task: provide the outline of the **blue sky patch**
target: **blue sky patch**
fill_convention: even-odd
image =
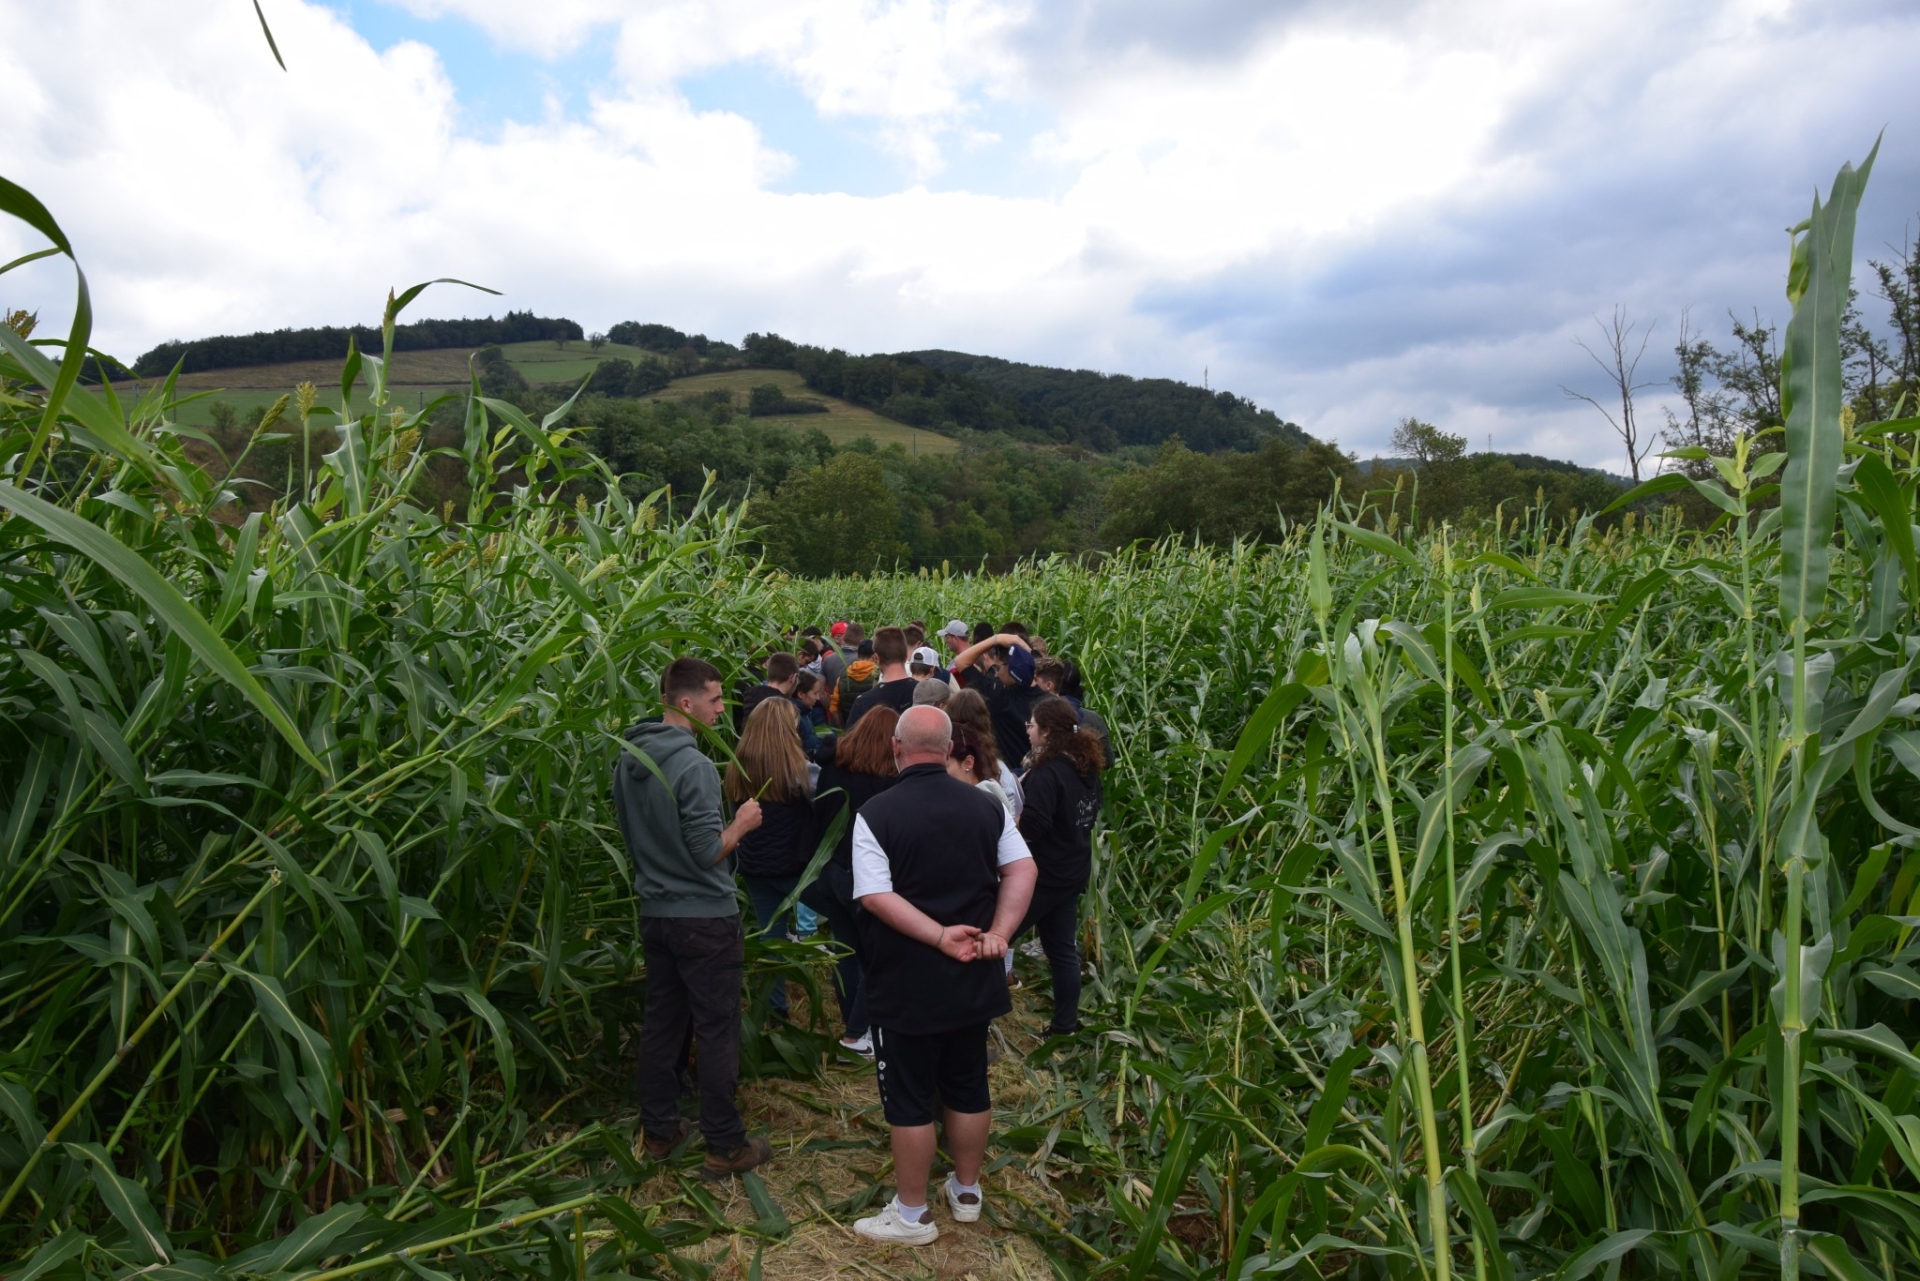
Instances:
[[[577,118],[585,113],[591,92],[607,81],[611,73],[611,44],[588,39],[573,53],[551,60],[501,46],[480,27],[462,18],[422,19],[397,6],[370,0],[324,0],[376,49],[382,52],[403,41],[416,41],[435,49],[455,89],[460,132],[484,139],[497,138],[506,122],[536,124],[547,120],[551,101],[564,117]]]

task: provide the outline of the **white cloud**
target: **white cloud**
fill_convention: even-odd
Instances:
[[[1654,4],[1410,3],[1355,19],[1330,6],[1281,23],[1260,5],[1198,47],[1093,34],[1091,9],[1062,15],[1019,0],[726,0],[617,4],[595,0],[406,0],[412,10],[478,22],[502,44],[545,59],[608,40],[614,73],[575,117],[515,123],[482,140],[459,132],[458,89],[431,48],[410,42],[377,53],[333,9],[281,0],[268,10],[293,72],[274,67],[247,6],[132,7],[107,0],[0,0],[0,80],[9,86],[0,170],[41,195],[74,238],[94,284],[103,345],[130,356],[159,339],[371,317],[389,285],[454,274],[508,291],[504,300],[435,292],[422,315],[532,307],[599,327],[621,318],[658,319],[732,338],[752,328],[868,351],[941,346],[1120,371],[1211,378],[1362,451],[1380,447],[1397,417],[1413,412],[1485,441],[1605,463],[1615,450],[1556,390],[1580,370],[1570,334],[1616,302],[1662,318],[1777,298],[1782,226],[1883,121],[1915,119],[1920,95],[1903,64],[1920,19],[1895,6],[1818,10],[1744,0],[1682,11]],[[773,193],[797,162],[767,144],[760,120],[690,106],[677,81],[744,62],[791,81],[824,116],[869,126],[925,175],[988,132],[981,122],[1009,102],[1044,120],[1043,132],[980,153],[1066,175],[1055,195],[909,189],[874,197]],[[1920,146],[1895,134],[1875,176],[1861,248],[1871,253],[1920,202]],[[44,262],[0,281],[0,299],[64,311],[65,278]],[[0,226],[0,261],[38,245],[18,224]],[[57,62],[45,49],[87,49],[87,58]]]

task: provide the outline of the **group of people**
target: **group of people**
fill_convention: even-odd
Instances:
[[[1084,706],[1079,671],[1018,623],[973,628],[955,619],[939,632],[944,654],[927,645],[924,623],[879,627],[870,638],[858,622],[791,633],[758,663],[764,679],[735,698],[736,743],[723,770],[701,751],[699,739],[727,714],[721,672],[700,658],[678,658],[661,676],[662,715],[630,729],[613,780],[613,803],[634,870],[647,972],[645,1017],[639,1040],[642,1141],[647,1156],[664,1160],[690,1135],[677,1108],[689,1042],[695,1054],[706,1177],[722,1180],[771,1159],[768,1139],[748,1136],[734,1101],[741,1029],[745,934],[734,889],[737,872],[759,931],[788,938],[826,928],[836,946],[835,983],[846,1050],[875,1060],[880,1100],[892,1133],[897,1195],[879,1214],[855,1222],[862,1237],[918,1245],[939,1236],[926,1194],[936,1147],[935,1110],[942,1111],[953,1168],[943,1192],[954,1221],[977,1221],[990,1116],[988,1036],[992,1020],[1011,1013],[1013,946],[1033,932],[1051,971],[1053,1007],[1047,1036],[1078,1032],[1081,979],[1078,908],[1092,871],[1092,835],[1113,750],[1105,723]],[[787,1013],[784,984],[773,986],[774,1016]]]

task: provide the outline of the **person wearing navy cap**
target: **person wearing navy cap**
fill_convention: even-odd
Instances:
[[[1026,725],[1037,692],[1033,684],[1034,658],[1026,636],[1010,631],[993,634],[961,651],[951,667],[955,675],[978,668],[985,668],[985,676],[967,685],[985,697],[991,716],[994,736],[1003,760],[1013,766],[1024,759],[1030,746]]]

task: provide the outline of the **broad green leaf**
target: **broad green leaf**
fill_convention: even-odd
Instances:
[[[171,1258],[172,1246],[142,1186],[118,1173],[104,1151],[97,1144],[68,1142],[62,1145],[70,1155],[91,1165],[93,1186],[108,1211],[126,1232],[136,1258],[146,1264],[163,1264]]]
[[[1877,1023],[1868,1028],[1818,1028],[1813,1033],[1815,1041],[1821,1044],[1834,1044],[1881,1055],[1920,1078],[1920,1058],[1911,1051],[1902,1039],[1883,1023]]]
[[[1920,556],[1917,556],[1913,531],[1913,504],[1906,488],[1897,481],[1885,462],[1877,453],[1870,453],[1861,459],[1854,472],[1854,483],[1860,495],[1879,518],[1878,529],[1906,572],[1909,607],[1920,604]]]
[[[1488,1275],[1499,1281],[1511,1281],[1514,1275],[1512,1264],[1502,1243],[1498,1224],[1477,1183],[1462,1166],[1448,1170],[1447,1182],[1459,1204],[1465,1209],[1472,1233],[1480,1245],[1479,1257],[1484,1260]]]
[[[459,996],[486,1026],[494,1042],[497,1064],[502,1076],[506,1095],[511,1101],[517,1094],[516,1055],[506,1022],[497,1007],[472,984],[456,985],[433,983],[429,987],[434,991]]]
[[[1729,515],[1737,518],[1743,515],[1745,510],[1744,506],[1738,497],[1719,486],[1706,481],[1690,480],[1689,484],[1702,497]]]
[[[24,222],[46,237],[59,252],[74,262],[76,285],[75,307],[63,358],[48,393],[39,424],[15,476],[31,475],[85,362],[92,325],[91,300],[86,278],[74,256],[70,242],[44,205],[25,189],[0,176],[0,211]]]
[[[1352,1072],[1370,1060],[1372,1054],[1365,1046],[1350,1046],[1338,1056],[1328,1068],[1319,1097],[1311,1110],[1302,1147],[1310,1151],[1324,1146],[1338,1123],[1350,1089]]]
[[[7,1281],[35,1281],[39,1278],[50,1275],[69,1261],[78,1256],[94,1241],[93,1237],[77,1228],[67,1228],[43,1244],[27,1259],[19,1270],[9,1274]]]
[[[323,1213],[308,1217],[278,1243],[272,1253],[258,1265],[257,1271],[270,1274],[309,1264],[327,1255],[329,1246],[364,1216],[366,1207],[348,1202],[340,1202]]]
[[[757,1228],[768,1235],[783,1236],[791,1231],[792,1224],[759,1175],[750,1171],[741,1176],[741,1181],[746,1190],[757,1217]]]
[[[68,390],[62,403],[62,412],[68,415],[103,448],[122,459],[152,470],[159,462],[147,444],[129,433],[121,416],[106,403],[81,388],[73,387]],[[6,326],[0,324],[0,345],[18,360],[27,373],[49,391],[58,386],[66,367],[48,360]]]
[[[39,1117],[34,1097],[25,1087],[12,1081],[0,1079],[0,1113],[10,1121],[24,1149],[31,1149],[39,1144],[45,1136],[45,1129]]]
[[[1810,623],[1825,610],[1838,473],[1844,455],[1840,415],[1847,395],[1840,343],[1841,324],[1851,286],[1855,214],[1878,148],[1877,144],[1857,173],[1849,163],[1839,170],[1826,203],[1816,198],[1795,268],[1805,273],[1790,281],[1790,294],[1797,290],[1781,356],[1781,396],[1788,456],[1781,489],[1782,514],[1780,608],[1786,624]]]
[[[1920,1000],[1920,977],[1909,966],[1899,965],[1885,968],[1865,968],[1860,971],[1859,976],[1880,990],[1900,1001]]]
[[[1605,515],[1648,498],[1687,487],[1690,479],[1680,472],[1668,472],[1650,479],[1629,490],[1600,511],[1599,515]]]
[[[1266,748],[1279,724],[1309,696],[1310,690],[1305,684],[1288,683],[1273,687],[1242,729],[1214,799],[1216,805],[1224,804],[1227,796],[1239,782],[1254,758]]]
[[[1613,1233],[1583,1250],[1568,1261],[1556,1275],[1564,1281],[1578,1281],[1602,1266],[1639,1248],[1650,1238],[1657,1234],[1654,1230],[1641,1228]]]
[[[1199,1126],[1193,1117],[1182,1117],[1177,1122],[1160,1159],[1146,1213],[1137,1242],[1129,1258],[1127,1274],[1129,1281],[1142,1281],[1153,1263],[1159,1243],[1176,1200],[1185,1189],[1190,1168],[1198,1153]]]
[[[36,525],[53,538],[88,556],[146,602],[168,628],[181,637],[208,668],[237,689],[315,771],[326,774],[285,712],[194,607],[144,559],[100,527],[5,482],[0,482],[0,504]]]
[[[1382,533],[1335,520],[1334,525],[1351,540],[1372,551],[1390,557],[1415,570],[1420,570],[1424,568],[1419,558],[1406,546]]]
[[[1815,1232],[1802,1232],[1801,1237],[1805,1250],[1816,1258],[1830,1275],[1844,1281],[1880,1281],[1876,1274],[1858,1261],[1842,1238],[1829,1233]]]
[[[334,1069],[332,1048],[328,1041],[297,1014],[277,978],[226,964],[225,969],[228,974],[246,980],[254,990],[257,1008],[265,1018],[295,1043],[306,1065],[309,1079],[313,1084],[315,1105],[324,1107],[330,1116],[337,1112],[340,1088]]]

